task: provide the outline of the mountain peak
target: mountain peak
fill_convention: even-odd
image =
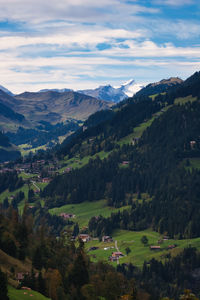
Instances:
[[[119,86],[113,86],[109,84],[105,85],[102,85],[95,89],[81,90],[77,92],[92,96],[98,99],[103,100],[109,101],[117,103],[129,97],[131,97],[143,87],[141,84],[136,84],[134,79],[130,79]]]

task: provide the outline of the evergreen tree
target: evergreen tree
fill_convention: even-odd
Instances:
[[[7,279],[5,274],[0,270],[0,300],[9,300],[8,294],[7,283]]]

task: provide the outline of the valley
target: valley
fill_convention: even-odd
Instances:
[[[71,133],[64,138],[61,144],[49,150],[37,151],[21,157],[17,161],[0,163],[0,205],[2,213],[0,240],[2,255],[6,257],[8,272],[2,262],[2,271],[7,272],[9,285],[17,287],[16,273],[24,272],[21,261],[27,262],[28,274],[21,282],[39,291],[39,282],[31,272],[39,274],[46,284],[46,290],[42,292],[47,298],[34,293],[35,299],[46,299],[55,292],[53,280],[60,286],[60,293],[64,294],[68,287],[61,284],[62,280],[67,284],[76,285],[76,279],[73,275],[82,265],[85,271],[93,273],[92,268],[101,268],[102,263],[105,267],[105,272],[119,272],[118,276],[123,276],[124,280],[135,278],[139,293],[147,292],[151,295],[147,285],[152,282],[151,271],[156,273],[164,290],[158,289],[157,300],[162,293],[173,296],[181,293],[185,287],[194,288],[185,270],[191,268],[191,274],[199,265],[200,240],[199,235],[199,165],[200,153],[199,124],[200,116],[199,91],[196,87],[199,74],[194,74],[191,78],[165,92],[157,93],[157,84],[150,97],[146,95],[146,90],[118,105],[113,110],[109,109],[96,112],[86,120],[77,121],[77,126],[70,129]],[[33,136],[36,142],[44,137],[39,131],[37,135],[29,129],[18,129],[18,135],[10,135],[10,139],[24,139],[23,149],[29,151],[29,135]],[[63,131],[63,124],[51,124],[43,120],[38,127],[41,132],[48,131],[50,135],[45,135],[44,139],[48,140],[55,130]],[[9,294],[12,300],[18,300],[20,296],[26,299],[27,294],[9,287]],[[64,265],[68,271],[67,278],[62,268],[63,262],[63,253],[65,253]],[[173,265],[178,265],[177,274],[173,279]],[[2,142],[9,144],[8,140],[2,134]],[[168,274],[170,278],[164,278],[162,269]],[[181,280],[181,273],[184,269],[185,280]],[[199,276],[194,281],[195,291]],[[51,281],[52,287],[47,284],[49,277]],[[77,264],[77,258],[85,262]],[[168,283],[171,288],[170,294],[167,288]],[[72,121],[65,121],[72,127]],[[175,281],[180,277],[179,286]],[[56,247],[51,248],[50,243]],[[16,260],[12,261],[12,255]],[[127,289],[130,289],[127,281]]]

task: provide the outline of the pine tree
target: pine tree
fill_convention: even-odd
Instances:
[[[9,300],[9,298],[7,294],[8,294],[7,283],[7,279],[5,274],[0,270],[0,300]]]

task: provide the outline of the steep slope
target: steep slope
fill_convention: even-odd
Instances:
[[[173,87],[176,87],[182,83],[184,81],[177,77],[172,77],[168,79],[164,79],[158,82],[149,84],[144,88],[137,92],[137,96],[141,96],[145,95],[148,96],[156,94],[163,93],[167,91]]]
[[[129,102],[108,119],[94,127],[91,127],[76,135],[63,145],[61,153],[70,157],[76,156],[93,155],[103,151],[112,153],[109,157],[101,161],[98,157],[82,168],[74,170],[68,174],[57,177],[49,184],[43,192],[43,196],[47,197],[46,205],[50,207],[59,206],[69,203],[79,203],[85,201],[93,201],[106,198],[109,205],[119,207],[129,203],[132,207],[131,213],[126,215],[127,221],[125,228],[133,230],[141,230],[151,226],[162,233],[167,232],[172,237],[179,235],[187,238],[199,236],[198,216],[200,211],[199,192],[200,173],[197,167],[189,172],[187,168],[194,159],[200,159],[200,140],[199,135],[200,121],[200,98],[198,101],[198,95],[200,87],[200,72],[188,80],[190,86],[186,89],[184,85],[172,93],[157,96],[154,100],[137,98]],[[149,126],[140,139],[132,139],[129,144],[120,146],[121,139],[134,132],[138,124],[151,121]],[[138,194],[138,200],[142,192],[150,195],[151,201],[135,203],[131,195]],[[175,99],[189,94],[195,97],[186,98],[188,102],[183,101],[176,105]],[[122,215],[120,220],[125,222]],[[116,224],[120,226],[120,221]]]
[[[28,122],[22,114],[16,112],[15,110],[16,104],[17,106],[16,100],[12,97],[14,96],[9,95],[2,90],[0,90],[0,129],[7,131],[9,130],[16,131],[19,126],[29,126],[29,124]]]
[[[110,85],[101,86],[95,89],[81,90],[79,92],[96,98],[117,103],[129,97],[131,97],[142,88],[143,88],[143,86],[139,84],[136,84],[134,80],[132,79],[119,86],[114,87]]]
[[[5,135],[0,132],[0,162],[8,161],[13,160],[15,160],[21,156],[21,155],[17,148],[10,144],[9,140]]]
[[[135,80],[134,79],[130,79],[130,80],[122,84],[121,86],[115,87],[116,88],[120,90],[124,93],[129,97],[133,97],[133,95],[134,95],[139,91],[144,88],[144,86],[140,84],[135,83]]]
[[[110,107],[110,104],[96,99],[95,98],[71,91],[61,93],[53,91],[46,91],[48,92],[32,93],[26,92],[22,94],[15,96],[15,98],[18,102],[17,111],[24,114],[28,120],[36,121],[40,121],[42,120],[54,123],[60,122],[72,118],[80,120],[84,120],[91,114],[99,110],[105,109]]]

